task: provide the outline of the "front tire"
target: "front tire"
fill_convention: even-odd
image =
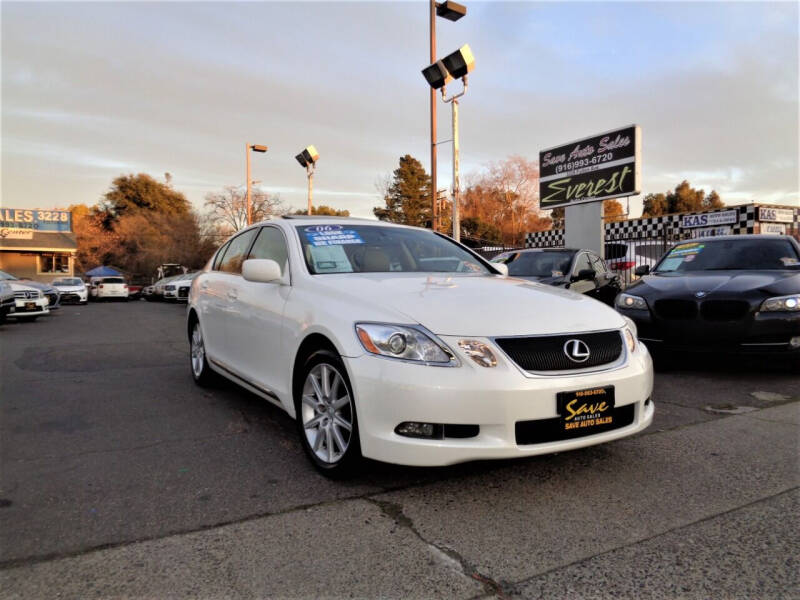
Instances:
[[[350,382],[344,364],[336,353],[321,349],[310,356],[303,367],[301,379],[295,394],[296,422],[303,449],[315,467],[326,476],[333,478],[345,477],[351,474],[362,460],[355,402]]]
[[[190,336],[190,367],[193,378],[196,384],[202,387],[210,387],[215,381],[216,375],[209,366],[205,351],[203,336],[199,321],[195,320],[193,324]]]

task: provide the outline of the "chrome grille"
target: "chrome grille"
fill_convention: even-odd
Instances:
[[[39,297],[39,292],[31,290],[23,290],[21,291],[15,291],[14,294],[15,298],[24,299],[35,299]]]

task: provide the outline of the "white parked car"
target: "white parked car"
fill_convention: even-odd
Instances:
[[[115,299],[127,301],[129,292],[127,284],[125,282],[124,278],[116,276],[108,276],[106,277],[92,277],[90,281],[91,285],[90,290],[91,299],[98,300]]]
[[[74,303],[85,304],[88,302],[88,291],[86,286],[82,279],[77,277],[68,277],[55,280],[52,283],[53,287],[59,290],[61,294],[61,303],[64,304]]]
[[[568,450],[625,437],[643,430],[653,421],[652,362],[646,348],[637,341],[634,324],[609,307],[574,292],[505,276],[505,265],[493,265],[446,237],[427,230],[367,220],[289,216],[251,226],[226,242],[193,281],[187,313],[192,377],[203,386],[219,374],[279,405],[297,421],[302,446],[316,467],[330,476],[349,472],[362,456],[405,465],[444,465],[478,459],[519,457]]]
[[[11,286],[7,281],[0,279],[0,324],[4,323],[7,316],[15,306],[15,296],[14,291]]]
[[[34,321],[40,316],[49,314],[49,300],[41,290],[30,286],[14,282],[13,280],[8,282],[14,292],[15,305],[6,317],[13,318],[19,321]]]

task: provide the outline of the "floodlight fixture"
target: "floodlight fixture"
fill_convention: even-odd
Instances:
[[[450,75],[441,60],[439,60],[422,70],[422,73],[430,86],[435,90],[442,88],[452,81],[453,78]]]
[[[267,152],[268,148],[267,146],[263,145],[251,145],[250,147],[253,151],[263,153]]]
[[[467,9],[466,7],[450,0],[440,3],[436,3],[436,15],[451,21],[456,21],[466,15]]]
[[[310,145],[311,146],[306,147],[302,152],[295,156],[296,159],[302,167],[306,168],[310,165],[314,165],[317,161],[319,157],[319,154],[314,146]]]
[[[448,72],[453,78],[459,79],[464,77],[470,73],[474,68],[474,57],[468,44],[465,44],[457,50],[442,59],[441,61]]]

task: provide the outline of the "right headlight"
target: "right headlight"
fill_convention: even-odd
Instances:
[[[615,300],[615,304],[618,308],[622,308],[643,310],[647,310],[648,306],[644,298],[626,293],[620,293]]]
[[[764,312],[796,312],[800,311],[800,294],[795,294],[791,295],[768,298],[761,305],[760,310]]]
[[[374,323],[356,323],[355,327],[357,336],[362,345],[367,352],[384,357],[435,365],[442,366],[453,366],[457,364],[456,359],[445,345],[420,327],[414,326]]]

